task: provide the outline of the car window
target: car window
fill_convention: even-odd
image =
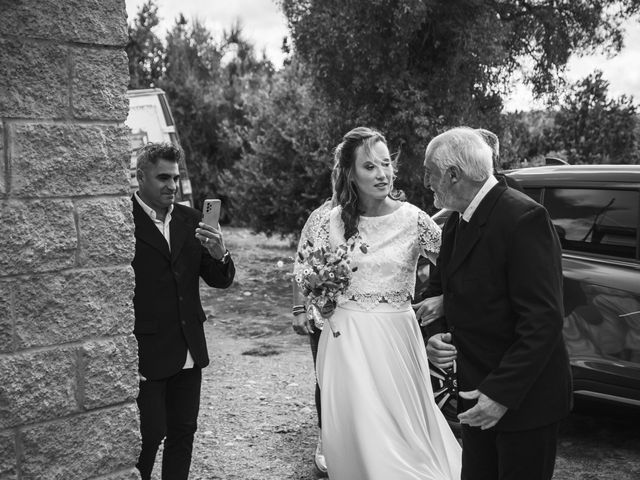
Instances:
[[[594,189],[563,189],[547,188],[545,192],[544,203],[560,236],[563,248],[573,250],[611,255],[627,258],[636,258],[637,231],[639,196],[638,191]]]

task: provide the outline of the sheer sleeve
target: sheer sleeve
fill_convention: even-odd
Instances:
[[[327,202],[312,212],[306,222],[302,230],[298,246],[297,252],[300,252],[303,246],[309,241],[315,246],[318,247],[329,244],[329,215],[331,211],[331,203]],[[302,267],[300,261],[299,255],[297,253],[294,264],[294,274],[298,273]]]
[[[439,253],[441,242],[441,229],[428,214],[421,210],[420,209],[418,216],[418,238],[421,254],[429,259],[435,264]]]

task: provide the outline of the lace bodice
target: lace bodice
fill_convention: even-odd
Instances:
[[[434,258],[439,251],[441,238],[440,229],[426,213],[409,203],[403,203],[399,208],[390,214],[377,217],[360,217],[358,228],[362,241],[368,245],[368,253],[362,253],[357,247],[351,254],[351,263],[359,268],[354,272],[350,286],[338,303],[351,299],[355,300],[365,309],[371,309],[381,302],[386,302],[399,308],[405,306],[408,299],[414,295],[417,260],[420,254]],[[340,217],[340,207],[323,206],[312,213],[302,232],[300,245],[310,238],[316,246],[327,245],[334,249],[345,243],[343,222]],[[300,265],[296,264],[296,273]]]

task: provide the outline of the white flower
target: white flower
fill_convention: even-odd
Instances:
[[[277,268],[281,269],[282,268],[284,267],[284,262],[281,260],[279,260],[276,264]]]

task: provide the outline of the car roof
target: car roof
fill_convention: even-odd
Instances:
[[[524,168],[502,172],[519,181],[524,186],[541,186],[548,185],[583,186],[598,184],[604,186],[640,186],[640,165],[554,165],[548,166]]]

